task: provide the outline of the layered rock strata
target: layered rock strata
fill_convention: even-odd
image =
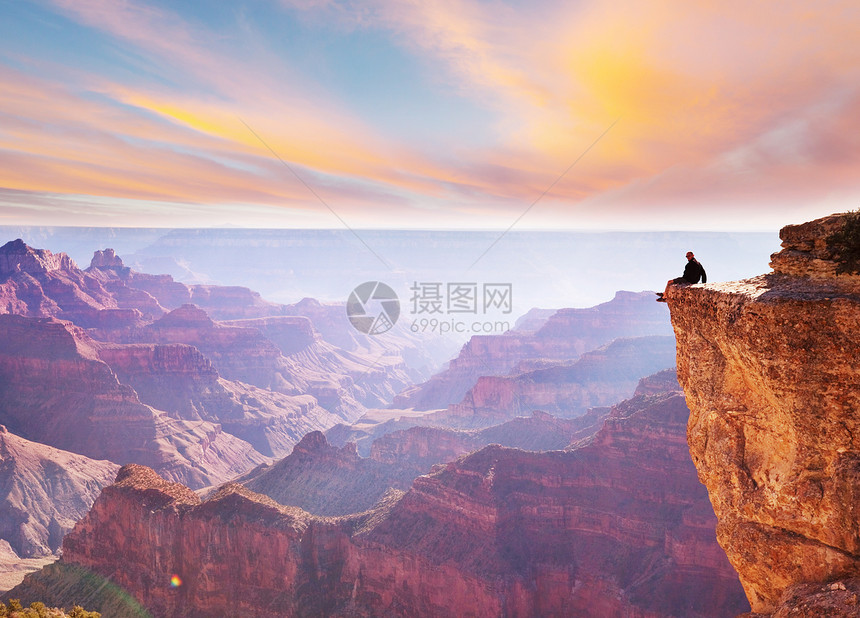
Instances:
[[[63,253],[54,254],[50,251],[31,248],[19,239],[7,243],[0,248],[0,314],[16,314],[34,317],[57,317],[73,320],[86,327],[94,324],[100,311],[107,309],[116,309],[118,304],[97,278],[90,276],[78,269],[73,260]]]
[[[128,449],[138,454],[130,460],[150,465],[170,477],[196,485],[204,481],[206,467],[248,452],[247,468],[261,462],[261,455],[283,457],[306,432],[353,420],[366,410],[360,401],[384,406],[412,378],[399,354],[384,350],[373,356],[342,350],[323,340],[306,317],[277,316],[220,324],[190,301],[199,302],[220,316],[242,317],[283,313],[285,306],[268,303],[248,289],[211,286],[187,286],[170,278],[133,272],[111,249],[95,252],[89,269],[81,270],[67,255],[33,248],[18,240],[0,246],[0,314],[71,320],[75,325],[79,350],[88,349],[87,363],[52,357],[50,333],[61,333],[54,327],[9,328],[14,322],[5,321],[0,356],[1,373],[10,379],[0,387],[5,395],[0,410],[9,412],[8,423],[23,435],[95,457],[113,456],[121,463],[128,462]],[[93,409],[116,407],[107,399],[121,399],[122,417],[134,407],[161,429],[136,435],[139,425],[127,424],[123,432],[96,430],[90,435],[77,427],[64,436],[66,424],[57,413],[63,403],[58,388],[68,393],[72,417],[91,404]],[[203,450],[196,456],[181,457],[197,461],[204,475],[174,476],[162,466],[161,457],[146,459],[136,444],[142,440],[149,445],[144,451]],[[213,472],[210,481],[241,470],[230,466]],[[50,420],[42,413],[28,416],[22,411],[35,407],[52,410]],[[74,372],[85,367],[99,376],[84,376],[76,383]],[[44,372],[46,392],[31,392]],[[111,425],[113,413],[98,413],[106,419],[99,425]],[[89,402],[84,401],[88,387],[95,388]],[[47,420],[44,438],[36,434]],[[222,445],[226,452],[209,461]],[[102,434],[114,436],[111,440],[98,440]],[[91,414],[83,424],[94,422]],[[24,359],[35,354],[40,360]]]
[[[167,276],[138,273],[126,267],[111,248],[95,252],[90,267],[83,271],[66,255],[33,248],[18,240],[0,246],[0,312],[35,317],[53,317],[68,320],[87,329],[94,339],[119,343],[185,343],[199,347],[223,377],[290,394],[311,394],[343,419],[351,419],[363,410],[363,405],[387,405],[398,391],[424,375],[407,369],[397,344],[388,349],[373,348],[371,356],[358,352],[347,352],[321,340],[308,318],[281,315],[290,308],[268,302],[247,288],[196,285],[190,287]],[[221,318],[276,316],[226,325],[216,324],[209,315]],[[344,327],[352,330],[343,314]]]
[[[833,237],[846,224],[846,216],[833,216],[781,230],[783,249],[772,257],[773,273],[738,282],[674,287],[667,296],[678,344],[678,374],[691,410],[688,433],[691,454],[719,518],[718,536],[742,582],[755,612],[775,612],[784,594],[794,586],[819,583],[860,575],[860,375],[856,366],[860,353],[860,275],[844,271],[839,249],[834,248]]]
[[[224,431],[248,442],[260,453],[268,457],[284,457],[306,432],[325,429],[341,420],[317,404],[311,395],[288,395],[221,378],[208,359],[195,347],[183,344],[100,344],[98,350],[99,358],[108,364],[122,384],[133,387],[141,402],[168,413],[173,418],[192,421],[202,420],[219,424]]]
[[[652,336],[617,340],[605,346],[582,355],[578,360],[562,364],[546,363],[544,367],[529,370],[506,376],[485,376],[480,378],[459,403],[449,406],[447,410],[429,415],[427,420],[447,426],[480,427],[494,425],[537,409],[562,417],[577,417],[593,407],[611,405],[631,396],[641,378],[674,365],[675,347],[674,338],[666,336]]]
[[[166,414],[142,403],[133,389],[120,383],[108,365],[99,359],[98,345],[80,328],[68,322],[45,318],[28,318],[16,315],[0,315],[0,421],[17,435],[95,459],[104,459],[119,463],[137,462],[151,466],[166,476],[199,487],[224,481],[262,462],[264,458],[246,442],[223,432],[220,425],[210,422],[173,419]]]
[[[608,406],[630,396],[641,378],[675,363],[675,338],[660,336],[616,340],[612,343],[582,355],[577,361],[561,363],[543,361],[538,368],[528,369],[505,376],[482,376],[460,402],[440,411],[421,412],[412,410],[371,410],[351,426],[339,425],[327,431],[327,435],[337,444],[341,445],[349,441],[357,442],[359,453],[367,457],[370,442],[386,434],[416,426],[429,426],[464,430],[489,428],[530,416],[536,411],[549,413],[556,418],[574,419],[597,407]],[[525,442],[515,444],[503,440],[504,444],[527,447]]]
[[[109,248],[102,251],[95,251],[87,273],[98,277],[106,287],[114,291],[124,288],[135,290],[155,300],[158,305],[169,310],[177,308],[184,304],[193,304],[205,308],[207,312],[219,319],[228,319],[276,315],[280,313],[280,305],[263,300],[259,294],[242,286],[189,285],[176,281],[169,275],[154,275],[135,271],[124,265],[121,258],[115,254],[113,249]]]
[[[348,442],[339,447],[330,445],[324,435],[317,431],[306,434],[289,455],[275,464],[264,464],[235,481],[256,492],[267,495],[281,504],[299,507],[315,515],[332,516],[356,513],[370,509],[391,489],[408,490],[415,478],[429,472],[434,465],[449,462],[491,444],[496,444],[538,450],[559,450],[599,430],[598,419],[602,420],[609,412],[608,408],[596,414],[593,421],[558,419],[538,410],[530,418],[523,418],[481,431],[461,431],[435,427],[416,427],[388,434],[373,441],[367,458],[359,456],[355,442]]]
[[[0,425],[0,496],[0,539],[7,542],[18,558],[29,558],[54,554],[60,549],[62,538],[87,512],[103,487],[113,483],[119,466],[108,461],[95,460],[24,439],[9,432],[5,426]]]
[[[348,387],[359,402],[366,407],[378,407],[387,405],[399,391],[420,378],[420,374],[409,369],[399,353],[387,353],[383,350],[371,355],[345,350],[324,341],[309,319],[303,316],[280,316],[245,320],[234,320],[220,323],[225,326],[238,326],[258,329],[269,341],[273,342],[299,375],[310,375],[315,372],[317,377],[329,374],[342,374],[349,377]]]
[[[344,515],[366,511],[379,501],[389,489],[408,490],[414,478],[430,469],[416,469],[407,465],[396,465],[358,456],[354,443],[349,443],[341,448],[330,446],[321,432],[307,433],[287,457],[273,465],[263,465],[236,481],[253,491],[268,496],[281,504],[299,507],[315,515],[329,516]],[[461,447],[453,458],[467,450]]]
[[[290,396],[309,395],[322,407],[346,421],[355,420],[365,409],[353,396],[358,393],[349,370],[360,376],[359,362],[347,367],[336,351],[326,349],[329,355],[315,354],[313,349],[286,358],[279,348],[256,327],[225,324],[212,320],[205,311],[192,304],[187,304],[171,311],[159,319],[143,327],[119,332],[100,332],[103,337],[120,344],[141,343],[162,345],[181,344],[194,347],[202,353],[218,374],[228,380],[244,383]],[[320,342],[318,345],[332,347]]]
[[[257,327],[280,348],[287,357],[311,347],[321,339],[342,351],[356,352],[355,362],[365,365],[362,371],[372,395],[382,395],[387,405],[395,393],[407,384],[400,378],[405,371],[410,375],[409,384],[428,377],[428,371],[422,366],[435,364],[428,356],[428,343],[392,333],[383,341],[359,333],[349,324],[344,305],[324,305],[313,299],[305,299],[293,305],[281,305],[264,300],[256,291],[237,286],[189,285],[176,281],[169,275],[155,275],[137,272],[125,266],[112,249],[95,252],[86,274],[96,278],[102,286],[115,296],[127,299],[125,306],[135,307],[151,318],[156,318],[168,311],[192,304],[202,309],[215,320],[232,322],[236,325]],[[102,311],[98,325],[103,331],[127,329],[136,325],[133,315]],[[392,384],[388,385],[378,376],[391,374]],[[106,337],[115,340],[118,335],[106,333]]]
[[[598,433],[567,451],[540,453],[490,446],[418,478],[406,494],[388,493],[376,508],[361,514],[335,519],[314,517],[297,508],[285,507],[232,483],[204,502],[183,486],[166,482],[144,466],[126,466],[64,542],[62,565],[90,571],[89,579],[108,576],[159,616],[375,616],[380,615],[501,616],[623,615],[654,618],[665,616],[729,616],[748,609],[737,578],[714,538],[715,518],[689,458],[684,434],[688,413],[681,393],[641,394],[613,410]],[[47,569],[11,592],[25,599],[36,593],[52,604],[70,589],[56,569]],[[167,584],[174,573],[183,583],[176,589]]]
[[[563,309],[556,312],[536,331],[511,331],[502,335],[473,336],[447,368],[424,383],[408,389],[394,399],[392,407],[425,410],[444,408],[460,402],[481,376],[504,376],[524,361],[544,360],[572,362],[584,353],[609,343],[616,338],[629,338],[656,335],[671,336],[671,327],[664,310],[653,303],[653,294],[646,292],[637,293],[621,291],[610,301],[587,309]]]
[[[574,419],[562,419],[539,410],[533,410],[529,416],[523,416],[482,429],[454,429],[431,424],[427,425],[428,417],[401,417],[378,423],[363,423],[350,426],[338,424],[326,431],[327,441],[336,446],[343,446],[348,443],[355,443],[360,456],[392,461],[407,458],[411,460],[422,457],[419,453],[425,453],[430,464],[445,461],[441,458],[436,458],[439,447],[445,444],[460,444],[465,452],[493,444],[536,451],[561,450],[574,440],[595,433],[602,425],[603,419],[609,411],[609,407],[597,407]]]

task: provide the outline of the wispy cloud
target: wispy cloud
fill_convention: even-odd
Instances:
[[[278,33],[237,8],[230,27],[216,26],[197,16],[139,2],[54,0],[51,6],[83,29],[78,36],[106,37],[128,70],[105,72],[93,67],[68,66],[69,79],[57,80],[65,59],[51,57],[51,70],[35,62],[14,69],[0,63],[0,185],[14,190],[208,205],[253,204],[305,213],[319,205],[287,174],[238,119],[250,124],[355,224],[490,224],[502,227],[551,184],[583,149],[616,118],[620,124],[541,203],[523,224],[544,225],[674,220],[686,205],[699,205],[701,226],[719,225],[732,213],[756,208],[771,214],[779,201],[815,210],[850,202],[860,196],[858,132],[860,121],[860,16],[853,2],[781,3],[779,9],[735,3],[630,2],[618,5],[590,1],[519,4],[499,1],[449,0],[428,3],[415,0],[283,0],[266,8],[334,38],[383,38],[411,60],[423,84],[486,110],[483,142],[465,144],[457,134],[440,134],[427,144],[364,113],[301,69],[301,58],[276,46]]]

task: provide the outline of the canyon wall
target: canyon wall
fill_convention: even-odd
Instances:
[[[256,492],[266,495],[284,505],[297,506],[315,515],[332,516],[361,512],[371,508],[391,489],[408,490],[415,478],[429,472],[434,465],[452,461],[463,455],[492,444],[497,444],[533,450],[560,450],[569,445],[573,439],[580,439],[596,432],[610,409],[604,408],[577,419],[559,419],[540,411],[527,418],[519,418],[478,432],[419,426],[387,434],[372,441],[367,457],[360,457],[355,442],[347,442],[340,447],[332,446],[320,431],[308,432],[287,457],[274,464],[263,464],[235,481]]]
[[[36,594],[50,603],[76,590],[63,575],[70,569],[84,569],[91,581],[109,577],[159,617],[276,616],[313,615],[344,616],[415,615],[452,616],[565,616],[569,615],[723,617],[749,609],[736,576],[714,538],[715,519],[703,486],[699,483],[686,446],[685,430],[688,413],[681,392],[660,390],[653,381],[625,403],[614,406],[598,432],[565,450],[540,453],[490,446],[417,478],[408,492],[390,492],[369,512],[337,518],[319,518],[293,507],[286,507],[232,483],[204,501],[181,485],[167,482],[143,466],[127,465],[64,542],[61,565],[30,576],[11,593],[26,599]],[[327,456],[350,460],[355,454],[334,449]],[[306,448],[325,449],[321,436],[314,436]],[[171,588],[169,581],[175,573],[183,585]]]
[[[828,594],[818,584],[860,576],[860,335],[860,276],[846,268],[848,258],[860,245],[839,245],[839,233],[852,218],[842,214],[782,229],[783,250],[772,257],[773,273],[742,281],[671,288],[667,296],[678,345],[678,374],[691,410],[688,432],[689,446],[701,480],[707,487],[719,521],[718,538],[738,572],[753,609],[761,613],[802,607],[797,588],[812,585],[816,594]],[[827,615],[857,615],[856,603]],[[830,592],[849,598],[844,584]],[[790,615],[820,615],[814,612]]]
[[[119,466],[111,462],[95,460],[24,439],[9,432],[5,426],[0,425],[0,528],[0,539],[6,540],[17,555],[23,558],[50,555],[58,551],[63,537],[87,512],[103,488],[113,482]]]
[[[31,247],[19,239],[0,246],[0,422],[9,429],[0,446],[0,478],[7,490],[0,530],[0,551],[9,558],[56,552],[63,535],[84,513],[105,481],[83,483],[75,473],[64,474],[62,461],[86,468],[80,461],[109,460],[118,464],[133,462],[150,466],[164,477],[197,488],[222,483],[262,463],[265,457],[284,457],[306,433],[353,419],[365,410],[360,400],[380,406],[413,379],[395,345],[374,355],[342,350],[323,340],[308,318],[281,315],[286,307],[267,302],[247,288],[181,284],[170,277],[133,272],[113,250],[96,251],[89,268],[82,271],[67,255]],[[205,311],[190,303],[198,303],[218,317],[246,319],[228,326],[214,321]],[[69,451],[59,460],[29,457],[58,450]],[[341,306],[341,319],[351,331]],[[94,473],[105,466],[92,464]],[[71,498],[79,490],[81,501]]]
[[[391,407],[424,410],[444,408],[460,402],[481,376],[504,376],[525,361],[574,361],[584,353],[609,343],[616,338],[629,338],[656,335],[672,336],[671,327],[664,310],[653,303],[653,294],[646,292],[635,293],[620,290],[612,300],[590,308],[576,309],[563,309],[556,312],[535,332],[513,330],[501,335],[489,335],[473,336],[463,347],[457,357],[451,360],[447,369],[435,375],[426,382],[406,390],[395,398]]]
[[[299,507],[314,515],[333,516],[362,512],[374,506],[390,488],[405,490],[409,488],[414,478],[429,470],[401,464],[383,463],[370,458],[359,458],[353,442],[339,448],[329,445],[322,433],[317,431],[306,434],[289,455],[274,465],[262,465],[236,481],[251,490],[270,497],[280,504]],[[466,451],[462,448],[452,459]]]
[[[383,396],[386,403],[406,385],[427,377],[426,365],[435,364],[427,354],[433,346],[415,337],[391,334],[383,341],[359,333],[349,323],[344,306],[335,304],[324,305],[313,299],[306,299],[293,305],[282,305],[264,300],[257,292],[238,286],[189,285],[176,281],[169,275],[155,275],[137,272],[125,266],[111,248],[96,252],[85,275],[95,279],[116,298],[125,301],[122,306],[135,307],[151,319],[182,306],[192,304],[200,308],[217,321],[228,321],[235,326],[250,326],[258,329],[279,347],[286,357],[299,353],[321,339],[340,351],[355,352],[354,361],[365,366],[357,375],[369,374],[365,376],[371,396]],[[133,316],[103,311],[97,324],[105,331],[134,325]],[[386,384],[386,376],[400,374],[390,384]],[[411,377],[405,381],[401,379],[405,371]],[[366,405],[378,405],[374,402],[362,402]],[[374,359],[382,359],[378,367]],[[106,333],[107,338],[116,337]]]
[[[31,248],[19,239],[0,246],[0,314],[8,313],[39,317],[60,317],[73,320],[88,327],[94,322],[99,311],[109,308],[117,308],[117,302],[97,279],[82,272],[66,254]]]
[[[344,350],[324,340],[306,316],[280,316],[245,320],[233,320],[220,323],[225,326],[240,326],[258,329],[266,338],[275,344],[293,367],[295,373],[308,375],[316,371],[317,379],[328,374],[342,374],[349,377],[348,387],[359,402],[366,407],[382,407],[392,400],[396,393],[411,384],[419,376],[408,368],[399,352],[395,353],[382,351],[372,356],[360,352]]]
[[[263,461],[263,457],[246,442],[223,432],[220,424],[171,418],[164,413],[142,403],[133,388],[120,383],[108,365],[98,358],[99,344],[88,337],[84,330],[71,323],[50,318],[31,318],[14,315],[0,315],[0,420],[12,432],[24,438],[95,459],[104,459],[119,463],[137,462],[153,467],[165,476],[199,487],[224,481]]]
[[[448,452],[451,446],[457,444],[466,452],[492,444],[539,451],[563,449],[574,440],[595,433],[602,425],[603,419],[609,411],[609,407],[597,407],[574,419],[562,419],[539,410],[533,410],[529,416],[522,416],[482,429],[456,429],[433,424],[433,415],[414,417],[400,417],[377,423],[361,423],[350,426],[339,424],[327,430],[325,434],[329,443],[336,446],[342,446],[350,442],[355,443],[358,453],[362,456],[392,462],[406,457],[414,462],[426,455],[426,461],[431,465],[446,459],[435,459],[440,452]]]
[[[280,305],[266,301],[256,292],[240,286],[188,285],[174,280],[170,275],[154,275],[135,271],[125,266],[120,257],[116,255],[113,249],[96,250],[86,272],[99,278],[105,286],[113,291],[123,288],[137,291],[139,296],[145,295],[153,299],[160,306],[169,310],[177,308],[184,304],[194,304],[205,309],[210,314],[219,319],[227,319],[276,315],[280,314]]]
[[[485,427],[527,414],[536,409],[567,418],[579,416],[592,407],[612,405],[631,396],[641,378],[674,365],[675,339],[666,335],[634,338],[620,338],[598,349],[585,353],[575,361],[564,363],[543,362],[542,367],[502,376],[481,376],[460,402],[449,406],[447,410],[430,414],[427,418],[438,424],[455,427]]]
[[[367,406],[386,406],[398,391],[426,375],[407,366],[405,358],[420,349],[418,343],[395,338],[380,346],[364,335],[366,349],[344,350],[326,340],[314,327],[313,318],[289,314],[295,307],[270,303],[248,288],[182,284],[165,275],[153,275],[131,271],[111,249],[95,252],[89,268],[81,270],[66,256],[32,248],[20,241],[13,241],[0,248],[0,312],[67,319],[89,329],[89,334],[97,340],[119,343],[184,343],[198,347],[223,377],[291,395],[309,394],[342,419],[352,419]],[[344,307],[326,307],[319,317],[328,332],[340,329],[356,333],[347,320]],[[341,319],[335,324],[330,324],[334,312]]]
[[[266,457],[283,457],[303,435],[310,431],[325,429],[342,420],[318,405],[311,395],[289,395],[222,378],[208,359],[195,347],[184,344],[99,344],[98,353],[100,359],[109,365],[121,383],[133,387],[141,402],[168,413],[172,418],[194,421],[202,420],[219,424],[223,431],[245,440]]]

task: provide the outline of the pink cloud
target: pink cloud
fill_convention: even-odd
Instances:
[[[155,72],[185,87],[143,82],[121,83],[89,74],[76,90],[0,67],[0,109],[5,116],[0,142],[8,166],[0,170],[0,185],[20,189],[206,203],[244,202],[312,209],[312,198],[237,119],[246,120],[275,151],[358,219],[400,221],[421,212],[456,223],[480,213],[502,226],[540,194],[617,118],[620,123],[550,192],[530,217],[578,223],[569,213],[594,208],[594,217],[608,218],[665,209],[670,219],[683,204],[698,204],[718,222],[731,212],[737,220],[750,202],[772,210],[781,200],[811,205],[852,200],[858,193],[859,135],[860,20],[853,2],[836,2],[820,7],[797,1],[781,3],[779,10],[734,2],[543,3],[525,8],[506,3],[471,0],[337,2],[333,0],[282,0],[283,5],[321,23],[335,19],[345,28],[381,31],[422,60],[437,88],[451,89],[494,111],[495,135],[483,146],[463,148],[455,135],[441,136],[433,150],[370,127],[343,101],[335,101],[317,85],[299,80],[294,70],[256,38],[238,53],[214,33],[180,19],[177,14],[138,3],[101,0],[54,0],[62,12],[133,47]]]

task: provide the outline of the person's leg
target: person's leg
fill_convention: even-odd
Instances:
[[[668,281],[665,287],[664,292],[658,292],[657,295],[661,297],[665,295],[666,292],[668,292],[669,286],[673,285],[676,281],[673,279]]]
[[[664,295],[668,292],[669,286],[673,285],[674,281],[675,280],[669,280],[666,285],[664,292],[658,292],[657,294],[658,298],[655,300],[658,302],[666,302]]]

